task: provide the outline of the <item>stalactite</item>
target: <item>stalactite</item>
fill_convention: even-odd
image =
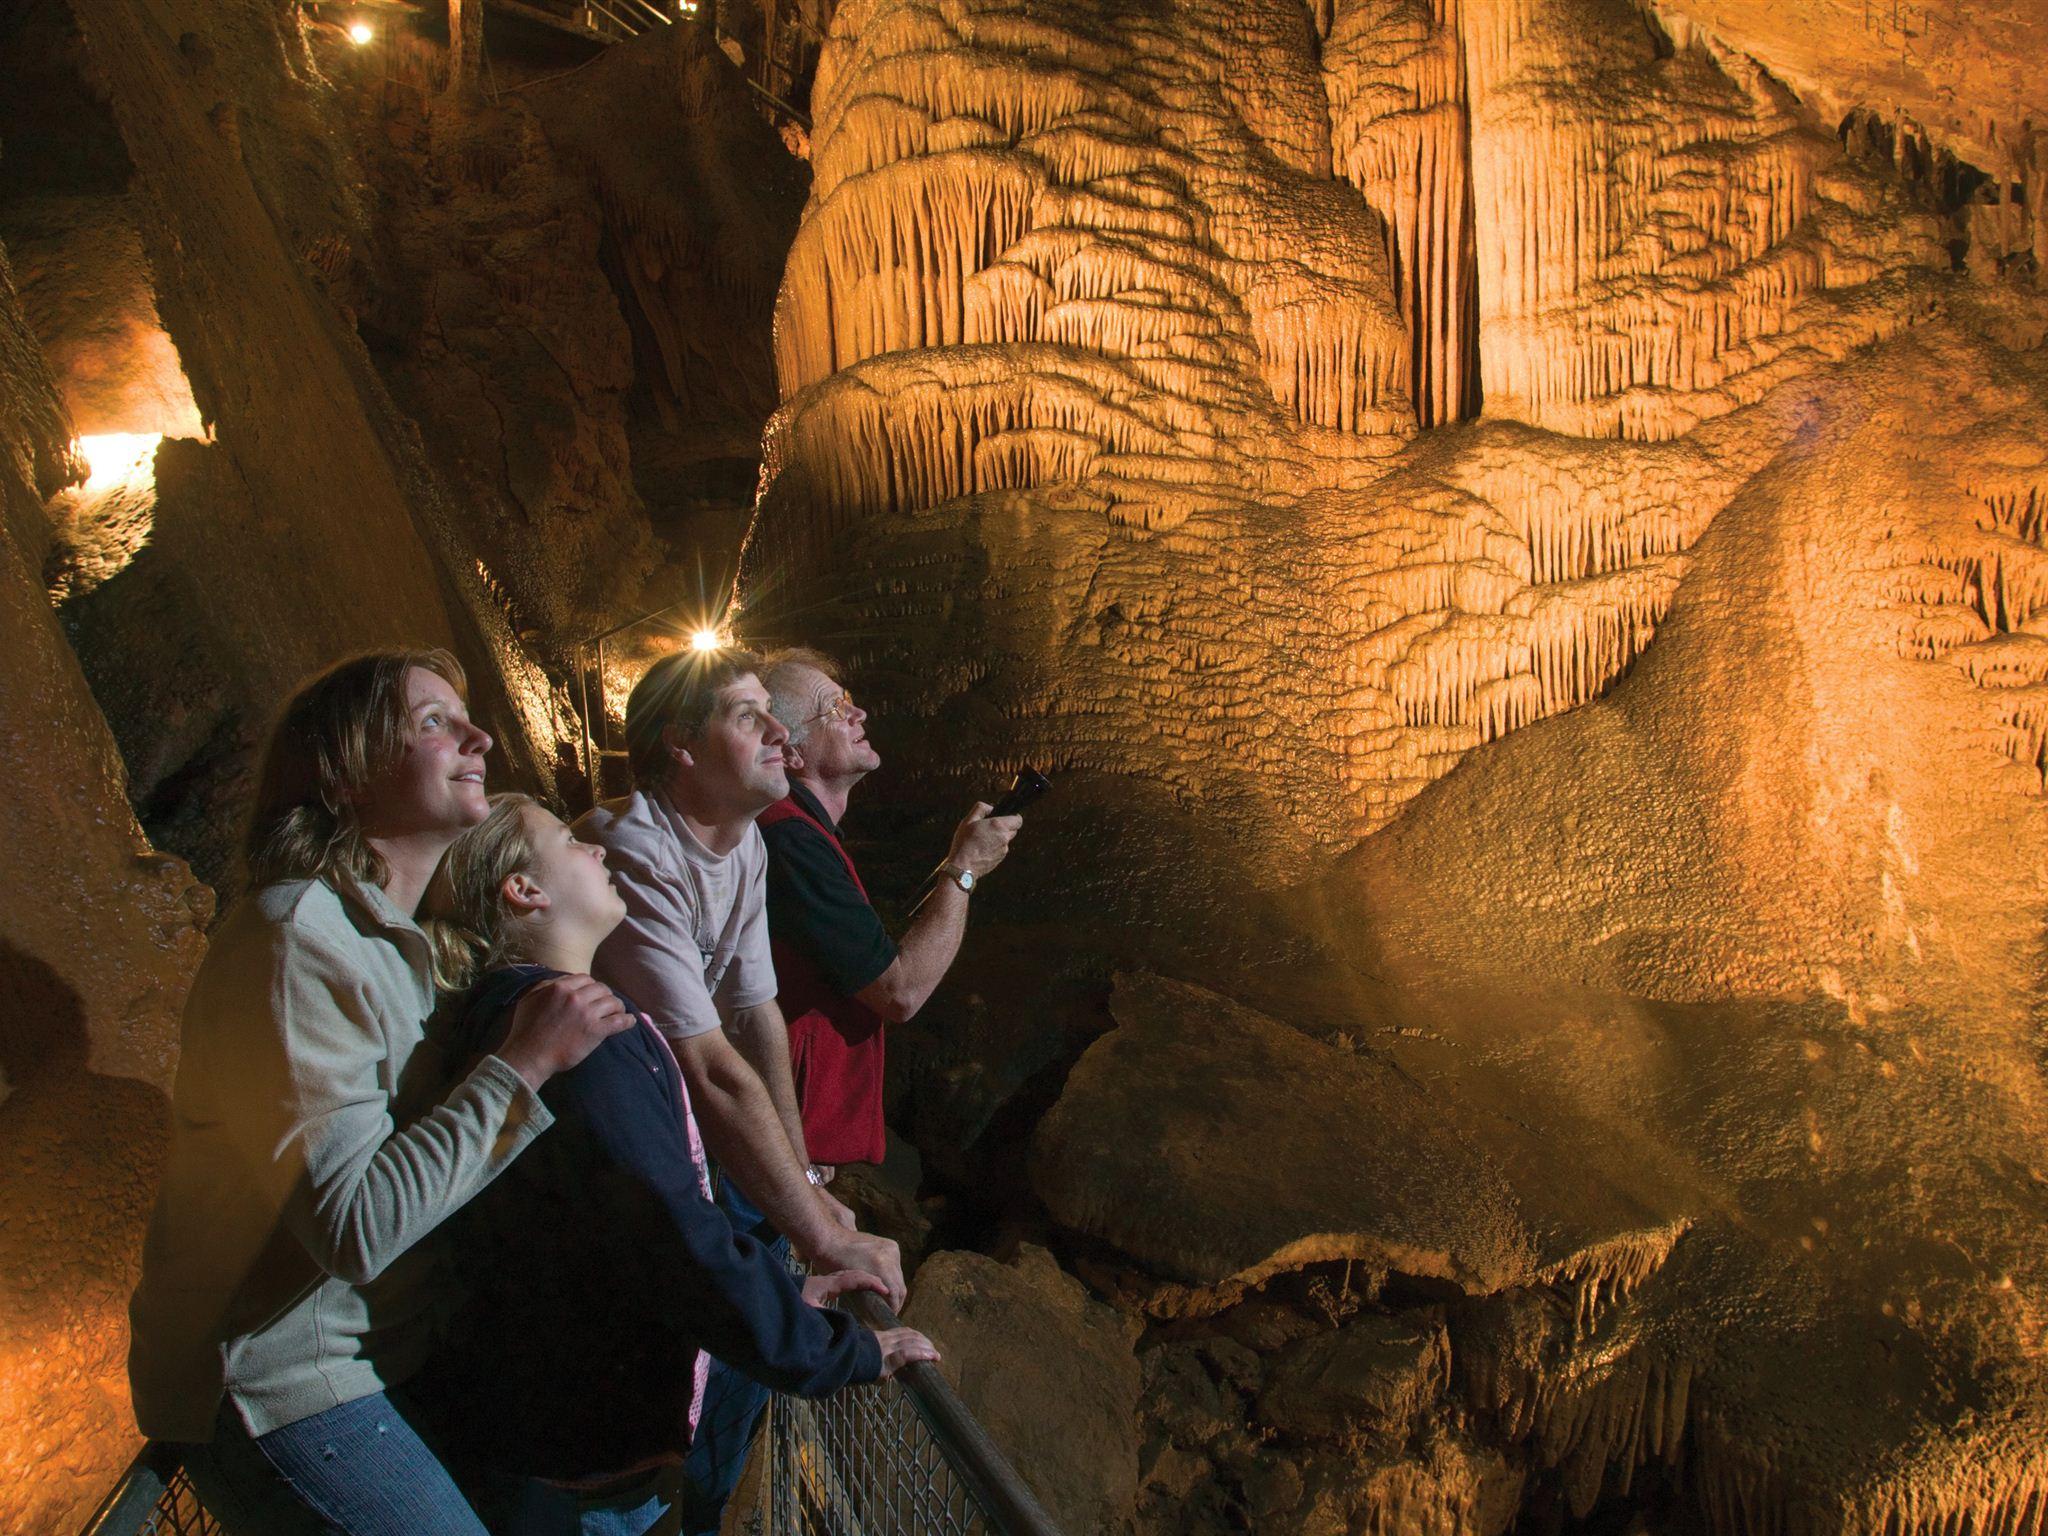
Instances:
[[[1281,411],[1304,423],[1352,434],[1409,431],[1411,362],[1369,211],[1306,172],[1323,162],[1260,92],[1211,75],[1172,76],[1180,40],[1148,17],[1023,17],[999,5],[938,12],[884,3],[828,48],[814,93],[813,202],[790,259],[778,313],[777,358],[785,399],[853,364],[888,353],[962,345],[1050,342],[1143,366],[1154,387],[1181,388],[1225,418]],[[1303,166],[1285,192],[1239,171],[1231,146],[1248,125],[1271,138],[1272,152]]]
[[[1997,742],[2002,753],[2039,776],[2048,776],[2048,481],[2038,468],[1998,469],[1979,467],[1961,474],[1962,491],[1976,506],[1970,523],[1888,541],[1880,589],[1896,618],[1894,643],[1899,655],[1952,665],[1979,688],[1996,692]]]
[[[954,347],[939,364],[885,358],[842,371],[799,403],[773,431],[777,454],[803,466],[819,517],[814,534],[827,536],[851,519],[925,507],[980,491],[1072,480],[1157,488],[1165,504],[1183,490],[1242,484],[1197,411],[1170,394],[1154,394],[1113,364],[1041,344],[1022,348]]]
[[[1711,1536],[2040,1536],[2048,1526],[2048,1452],[2018,1431],[1987,1427],[1969,1458],[1950,1461],[1946,1475],[1937,1480],[1894,1474],[1848,1490],[1803,1488],[1767,1442],[1743,1432],[1706,1402],[1696,1401],[1689,1426],[1688,1458],[1697,1507]]]
[[[1625,1234],[1608,1242],[1588,1247],[1560,1261],[1542,1274],[1544,1282],[1571,1293],[1575,1336],[1590,1336],[1611,1307],[1625,1303],[1660,1270],[1692,1223],[1682,1219],[1657,1229]]]
[[[1383,509],[1358,573],[1340,593],[1359,637],[1347,648],[1346,679],[1387,699],[1391,715],[1361,730],[1347,761],[1347,790],[1357,797],[1360,830],[1380,826],[1463,754],[1536,720],[1573,709],[1600,695],[1647,645],[1669,607],[1690,547],[1711,520],[1716,503],[1704,484],[1688,483],[1680,463],[1646,465],[1619,479],[1511,456],[1474,465],[1463,492],[1439,490]]]
[[[1409,326],[1416,409],[1423,427],[1465,418],[1476,410],[1476,306],[1467,115],[1459,32],[1459,0],[1377,0],[1338,11],[1324,57],[1324,78],[1331,102],[1336,170],[1358,188],[1388,229],[1399,303]]]
[[[805,222],[789,258],[776,330],[778,367],[785,392],[793,392],[863,359],[894,351],[959,344],[963,339],[966,283],[1000,256],[1025,230],[1041,185],[1027,167],[983,151],[964,151],[900,162],[843,186]]]
[[[1663,439],[1758,396],[1779,375],[1772,365],[1791,348],[1835,357],[1904,323],[1896,314],[1861,315],[1814,302],[1828,291],[1875,280],[1902,256],[1887,229],[1860,216],[1837,143],[1797,125],[1785,100],[1761,74],[1696,38],[1667,58],[1604,56],[1577,43],[1556,0],[1529,0],[1527,7],[1476,7],[1463,24],[1465,79],[1470,105],[1484,396],[1488,411],[1573,433]]]

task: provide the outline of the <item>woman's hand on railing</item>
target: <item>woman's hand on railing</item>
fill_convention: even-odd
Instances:
[[[883,1362],[882,1379],[890,1379],[903,1366],[916,1362],[938,1362],[942,1356],[927,1337],[915,1330],[905,1327],[876,1330],[876,1337],[882,1351]]]

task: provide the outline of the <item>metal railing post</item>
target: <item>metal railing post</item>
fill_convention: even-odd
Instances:
[[[122,1478],[83,1527],[80,1536],[222,1536],[222,1525],[206,1510],[183,1473],[178,1453],[170,1446],[151,1441],[143,1446]]]

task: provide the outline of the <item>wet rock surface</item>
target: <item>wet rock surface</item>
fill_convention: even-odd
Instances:
[[[1044,1251],[1026,1246],[1010,1265],[974,1253],[935,1252],[921,1267],[903,1320],[934,1338],[945,1358],[940,1366],[1063,1531],[1111,1531],[1126,1528],[1136,1493],[1138,1364],[1132,1354],[1133,1330],[1126,1319],[1094,1299]]]

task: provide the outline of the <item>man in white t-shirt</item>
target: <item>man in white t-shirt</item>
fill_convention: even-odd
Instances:
[[[894,1308],[905,1292],[896,1244],[855,1230],[851,1214],[824,1189],[810,1165],[790,1069],[786,1026],[778,1006],[765,917],[765,847],[755,816],[789,792],[782,751],[789,733],[772,715],[755,656],[741,650],[681,651],[656,663],[633,689],[626,712],[626,734],[636,790],[587,814],[573,828],[580,839],[601,844],[628,916],[599,950],[593,973],[643,1007],[675,1051],[706,1144],[725,1183],[720,1202],[739,1229],[768,1242],[779,1232],[819,1268],[864,1270],[880,1279]],[[688,1472],[699,1503],[685,1529],[716,1529],[716,1512],[740,1468],[760,1402],[736,1373],[716,1372]],[[716,1412],[725,1388],[733,1394],[733,1412]]]

